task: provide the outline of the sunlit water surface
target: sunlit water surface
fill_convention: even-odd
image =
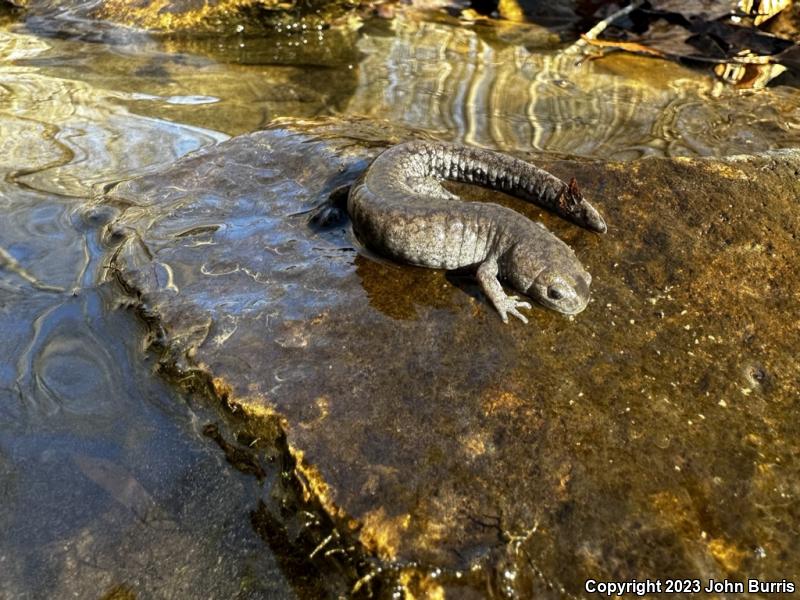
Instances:
[[[320,32],[261,40],[159,41],[131,31],[104,30],[104,35],[49,36],[58,25],[29,27],[7,22],[0,35],[0,352],[0,597],[98,597],[134,591],[148,597],[293,597],[296,592],[248,521],[257,495],[255,483],[227,466],[217,448],[200,434],[204,424],[219,417],[202,403],[182,396],[156,375],[144,348],[144,326],[120,306],[112,284],[105,281],[104,252],[97,232],[111,215],[87,210],[86,203],[100,186],[157,167],[198,148],[262,126],[275,117],[356,114],[385,118],[471,144],[508,150],[626,159],[647,155],[721,155],[797,145],[800,132],[800,93],[783,86],[759,93],[742,93],[720,87],[705,75],[668,63],[618,54],[594,61],[565,50],[542,29],[455,25],[446,21],[403,19],[367,23],[360,31]]]

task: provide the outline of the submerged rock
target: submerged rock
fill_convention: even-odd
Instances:
[[[354,591],[375,592],[389,581],[425,596],[477,597],[489,588],[506,597],[585,596],[584,582],[672,577],[780,580],[800,568],[795,497],[800,493],[797,432],[800,371],[794,355],[800,341],[797,253],[800,230],[800,152],[790,151],[724,159],[649,159],[622,163],[537,161],[562,179],[574,176],[610,224],[606,237],[589,234],[522,202],[468,186],[454,188],[472,199],[499,200],[546,224],[570,244],[593,275],[593,300],[582,314],[570,319],[541,308],[529,311],[530,325],[504,325],[470,278],[388,263],[360,248],[347,228],[313,232],[305,214],[338,186],[353,181],[382,147],[420,135],[376,121],[287,121],[195,153],[155,173],[116,185],[105,200],[126,208],[108,231],[120,243],[111,263],[113,274],[138,301],[163,341],[165,363],[178,376],[195,375],[213,382],[216,395],[255,420],[266,419],[282,430],[294,473],[304,492],[337,527],[342,554],[359,551],[373,558],[374,570],[353,584]]]

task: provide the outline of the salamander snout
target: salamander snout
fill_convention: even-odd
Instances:
[[[589,287],[592,278],[587,272],[571,274],[550,269],[546,269],[538,275],[528,291],[528,295],[544,306],[565,314],[576,314],[584,310],[590,298]]]

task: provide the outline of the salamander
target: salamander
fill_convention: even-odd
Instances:
[[[568,184],[528,162],[497,152],[452,144],[424,141],[413,141],[392,147],[379,154],[360,178],[350,187],[346,197],[347,209],[357,238],[370,249],[399,262],[437,269],[474,269],[482,289],[506,323],[510,314],[527,323],[527,318],[519,311],[532,305],[516,296],[506,295],[500,282],[504,280],[513,289],[547,307],[565,314],[576,314],[583,310],[589,301],[591,278],[571,248],[544,227],[511,209],[494,203],[465,202],[442,186],[441,181],[446,180],[476,184],[533,202],[589,230],[601,233],[606,232],[606,224],[599,212],[583,197],[574,179]]]

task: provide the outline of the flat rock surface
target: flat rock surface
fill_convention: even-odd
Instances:
[[[537,161],[563,179],[573,175],[610,224],[606,236],[590,234],[522,202],[468,186],[455,187],[471,200],[498,200],[545,224],[571,245],[594,277],[591,304],[572,319],[535,306],[528,325],[501,322],[471,277],[391,264],[362,249],[347,227],[313,232],[305,214],[337,186],[352,181],[382,147],[420,135],[378,121],[285,121],[188,156],[158,172],[117,185],[105,199],[125,209],[111,229],[123,237],[111,268],[157,323],[179,373],[199,369],[213,378],[218,392],[256,418],[278,416],[308,487],[338,524],[381,562],[444,570],[424,588],[428,596],[464,581],[522,597],[584,595],[583,580],[622,580],[671,577],[782,580],[800,576],[799,368],[800,304],[797,263],[800,229],[800,154],[794,151],[726,159],[647,159],[624,163]]]

